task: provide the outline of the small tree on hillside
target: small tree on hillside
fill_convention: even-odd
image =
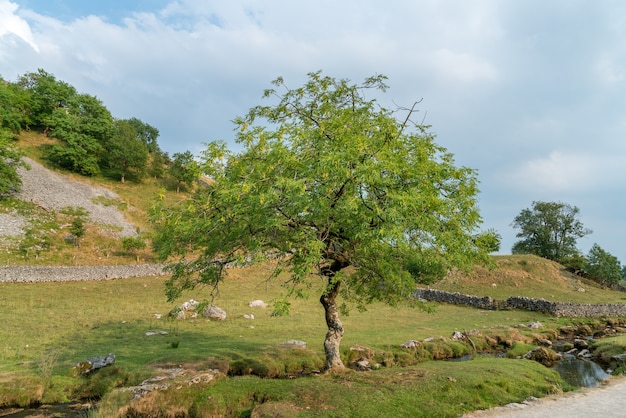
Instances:
[[[187,150],[186,152],[173,154],[172,161],[169,169],[169,173],[177,182],[177,192],[180,192],[180,186],[185,185],[190,188],[198,178],[200,174],[200,167],[194,158],[193,154]]]
[[[594,243],[587,256],[585,270],[592,278],[606,284],[618,284],[622,279],[622,275],[621,264],[617,258],[603,249],[597,244]]]
[[[237,141],[243,149],[237,153],[229,152],[223,143],[210,143],[204,155],[203,170],[215,180],[208,188],[198,188],[191,199],[173,208],[156,207],[153,216],[158,230],[152,244],[162,259],[175,255],[182,257],[168,268],[173,273],[167,284],[167,297],[172,302],[185,290],[200,285],[218,286],[225,276],[228,263],[239,261],[255,262],[277,252],[284,255],[276,272],[286,269],[290,272],[289,289],[297,295],[305,293],[317,283],[328,329],[324,343],[326,369],[343,368],[339,347],[344,331],[338,315],[344,304],[351,301],[362,307],[376,300],[392,304],[409,299],[417,283],[439,278],[452,266],[467,267],[477,259],[485,259],[486,250],[477,245],[474,232],[481,222],[477,207],[477,182],[474,170],[454,165],[452,155],[436,143],[426,127],[412,123],[413,108],[396,120],[393,112],[364,97],[366,89],[385,91],[384,76],[374,76],[357,85],[318,74],[311,73],[304,87],[290,90],[280,78],[273,83],[278,90],[267,90],[264,97],[278,99],[277,105],[253,107],[245,117],[237,118]]]
[[[520,229],[516,236],[523,239],[515,243],[512,249],[513,254],[534,254],[555,261],[561,261],[578,253],[576,246],[577,239],[593,232],[585,227],[578,219],[579,208],[563,203],[534,201],[532,209],[524,209],[515,218],[512,224],[514,228]]]

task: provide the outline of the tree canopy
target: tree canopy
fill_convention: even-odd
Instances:
[[[357,85],[317,73],[311,73],[304,87],[289,89],[281,77],[273,82],[275,88],[265,91],[264,97],[278,103],[252,108],[247,115],[235,119],[237,142],[243,149],[238,152],[229,151],[224,142],[210,142],[203,154],[203,171],[214,179],[210,187],[198,189],[190,199],[174,207],[156,206],[153,215],[157,231],[153,245],[161,258],[180,257],[168,266],[173,274],[167,283],[167,297],[173,301],[184,290],[201,284],[217,287],[227,274],[226,265],[236,261],[256,262],[270,255],[282,255],[276,274],[285,268],[289,273],[289,289],[297,294],[308,291],[317,284],[328,328],[324,344],[327,369],[343,367],[339,354],[339,345],[343,334],[338,297],[362,307],[375,300],[392,304],[409,299],[417,283],[434,281],[453,266],[466,266],[484,257],[487,251],[478,244],[475,233],[481,221],[477,205],[477,178],[474,170],[455,166],[452,155],[436,143],[428,127],[413,123],[414,109],[402,110],[399,120],[393,112],[364,97],[367,91],[386,91],[385,76],[374,76]]]
[[[586,258],[585,272],[592,278],[606,284],[618,284],[622,279],[622,269],[620,261],[614,256],[600,247],[599,245],[594,243],[589,252]]]
[[[561,261],[567,258],[576,256],[578,252],[576,245],[577,239],[593,232],[585,227],[578,218],[580,210],[575,206],[559,202],[550,202],[534,201],[531,209],[523,209],[514,219],[512,226],[520,230],[516,236],[523,239],[514,244],[512,250],[513,254],[534,254],[555,261]]]
[[[102,170],[123,180],[127,176],[138,181],[146,174],[148,163],[152,164],[150,172],[157,177],[163,174],[163,166],[169,163],[167,155],[160,150],[157,140],[160,131],[134,117],[127,120],[116,120],[101,101],[94,96],[80,93],[70,84],[56,79],[54,75],[40,69],[20,76],[15,84],[0,79],[0,129],[17,134],[23,129],[40,131],[45,135],[56,140],[44,148],[45,157],[60,167],[85,175],[96,175]],[[12,176],[16,175],[14,168],[0,160],[0,168]]]

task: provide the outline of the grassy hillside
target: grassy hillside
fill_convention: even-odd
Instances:
[[[80,241],[80,247],[65,241],[72,221],[76,214],[71,211],[49,211],[34,203],[21,201],[11,198],[0,201],[0,213],[16,213],[29,219],[30,223],[26,227],[32,240],[39,239],[43,244],[37,242],[33,245],[21,238],[0,241],[0,265],[100,265],[145,262],[149,263],[156,261],[148,248],[151,234],[151,226],[148,220],[148,211],[154,200],[160,195],[173,202],[184,199],[185,193],[177,193],[175,188],[165,180],[148,178],[139,183],[117,181],[102,175],[93,177],[88,177],[62,170],[55,169],[43,157],[43,150],[55,141],[37,132],[22,131],[17,146],[28,157],[72,180],[95,186],[104,187],[118,194],[120,198],[116,201],[104,199],[97,203],[105,205],[114,205],[124,214],[125,218],[136,226],[142,240],[148,244],[147,249],[139,251],[135,254],[123,254],[121,240],[102,233],[96,225],[86,224],[86,233]],[[32,249],[25,249],[30,244]]]

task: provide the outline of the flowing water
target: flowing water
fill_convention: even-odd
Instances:
[[[580,387],[593,387],[597,386],[603,381],[611,377],[611,375],[604,371],[599,365],[592,361],[578,359],[573,356],[565,356],[554,368],[561,376],[564,380],[572,385]]]

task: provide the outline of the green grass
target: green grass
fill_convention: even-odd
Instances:
[[[292,380],[262,379],[252,376],[223,379],[205,387],[179,388],[156,394],[144,402],[132,404],[123,410],[128,414],[133,412],[140,416],[168,416],[174,406],[178,409],[187,410],[196,416],[249,416],[253,408],[258,416],[342,417],[348,416],[369,417],[392,416],[437,417],[458,417],[462,413],[518,401],[529,396],[543,396],[547,394],[560,392],[560,379],[556,373],[530,361],[479,358],[465,363],[429,362],[406,368],[392,368],[364,373],[352,372],[336,375],[311,376]],[[101,413],[111,416],[121,409],[108,398],[101,407]]]
[[[216,303],[229,314],[225,321],[166,319],[166,314],[176,305],[165,302],[163,278],[142,278],[106,281],[51,283],[1,283],[0,289],[0,405],[12,402],[28,403],[33,400],[61,401],[92,391],[107,393],[118,384],[133,385],[150,376],[157,365],[210,362],[230,364],[231,373],[237,374],[237,368],[250,369],[261,375],[285,377],[321,368],[325,330],[323,309],[316,298],[293,300],[290,316],[271,317],[271,308],[250,308],[247,303],[258,298],[270,302],[283,294],[280,282],[266,282],[273,265],[264,264],[250,268],[230,270]],[[512,340],[531,341],[536,330],[519,330],[513,326],[539,320],[554,329],[568,321],[536,313],[521,311],[485,311],[450,305],[432,306],[435,312],[429,313],[407,305],[394,308],[374,303],[366,312],[353,311],[342,318],[346,332],[342,345],[344,360],[349,360],[351,345],[367,346],[377,353],[377,359],[391,359],[392,368],[341,377],[344,381],[340,386],[330,377],[320,377],[322,396],[328,408],[337,408],[337,415],[361,414],[364,399],[352,397],[353,401],[342,400],[357,386],[379,403],[381,412],[388,408],[413,412],[411,404],[429,405],[438,417],[521,399],[531,394],[545,394],[557,390],[563,383],[548,370],[531,362],[511,363],[498,359],[462,363],[424,362],[428,358],[458,357],[471,350],[466,343],[429,343],[426,351],[413,352],[400,349],[400,345],[410,339],[422,340],[428,337],[449,337],[453,332],[474,329],[493,336],[504,335]],[[300,396],[309,400],[312,409],[316,404],[313,377],[294,380],[246,378],[227,378],[214,386],[225,393],[222,402],[227,405],[231,396],[237,398],[243,411],[258,402],[236,388],[244,382],[261,387],[281,402],[301,404]],[[68,377],[69,370],[79,361],[111,352],[116,355],[116,373],[98,384]],[[480,392],[496,390],[501,383],[467,383],[469,378],[457,376],[477,374],[476,378],[494,375],[489,367],[512,378],[500,398]],[[437,383],[453,390],[459,403],[454,407],[441,406]],[[307,350],[281,349],[277,344],[290,339],[307,341]],[[429,370],[419,384],[412,379],[392,380],[404,373],[419,373],[414,370]],[[191,393],[184,399],[192,409],[201,404],[202,394]],[[193,298],[200,301],[209,295],[198,291],[184,295],[177,303]],[[532,385],[516,378],[542,370]],[[424,379],[434,385],[428,393],[416,390],[424,385]],[[168,334],[145,336],[150,330],[163,330]],[[453,385],[445,382],[448,374],[458,381]],[[243,314],[255,314],[255,320],[244,319]],[[515,372],[514,367],[524,367],[525,373]],[[301,411],[314,415],[320,411]],[[297,394],[284,397],[281,392]],[[402,368],[417,362],[421,365]],[[160,320],[154,314],[164,315]]]

